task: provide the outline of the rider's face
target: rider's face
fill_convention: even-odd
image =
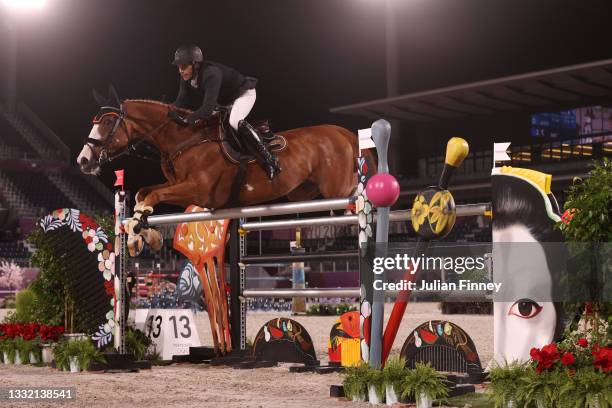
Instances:
[[[179,73],[181,76],[183,80],[187,81],[191,79],[193,75],[193,68],[192,64],[179,64],[178,67]]]

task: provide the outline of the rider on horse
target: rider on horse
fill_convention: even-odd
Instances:
[[[246,147],[254,156],[266,172],[271,181],[281,170],[275,157],[269,150],[257,132],[245,119],[251,110],[256,100],[256,94],[255,87],[258,79],[250,77],[245,77],[233,68],[211,61],[204,61],[202,50],[194,45],[180,46],[175,52],[173,64],[177,66],[181,77],[179,92],[174,105],[178,107],[194,110],[186,119],[174,116],[175,120],[187,125],[195,125],[201,120],[212,114],[218,105],[232,105],[229,115],[229,124],[235,130]]]

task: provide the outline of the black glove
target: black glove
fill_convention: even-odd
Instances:
[[[182,126],[188,126],[189,122],[175,110],[170,110],[168,113],[168,117],[178,124]]]

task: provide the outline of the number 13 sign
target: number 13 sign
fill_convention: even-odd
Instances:
[[[150,309],[145,322],[145,333],[150,336],[158,352],[163,360],[171,360],[173,355],[184,355],[189,354],[189,347],[194,347],[201,346],[195,323],[195,318],[193,312],[188,309]]]

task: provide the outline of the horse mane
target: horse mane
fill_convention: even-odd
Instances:
[[[155,105],[166,108],[171,108],[169,107],[173,104],[156,100],[148,99],[127,99],[122,102],[127,103],[125,102],[141,103]],[[178,111],[187,112],[191,112],[191,110],[183,108],[178,107],[174,107],[173,109]]]
[[[171,104],[160,101],[148,99],[127,99],[123,101],[124,103],[128,102],[141,103],[153,104],[163,106],[165,107]]]

